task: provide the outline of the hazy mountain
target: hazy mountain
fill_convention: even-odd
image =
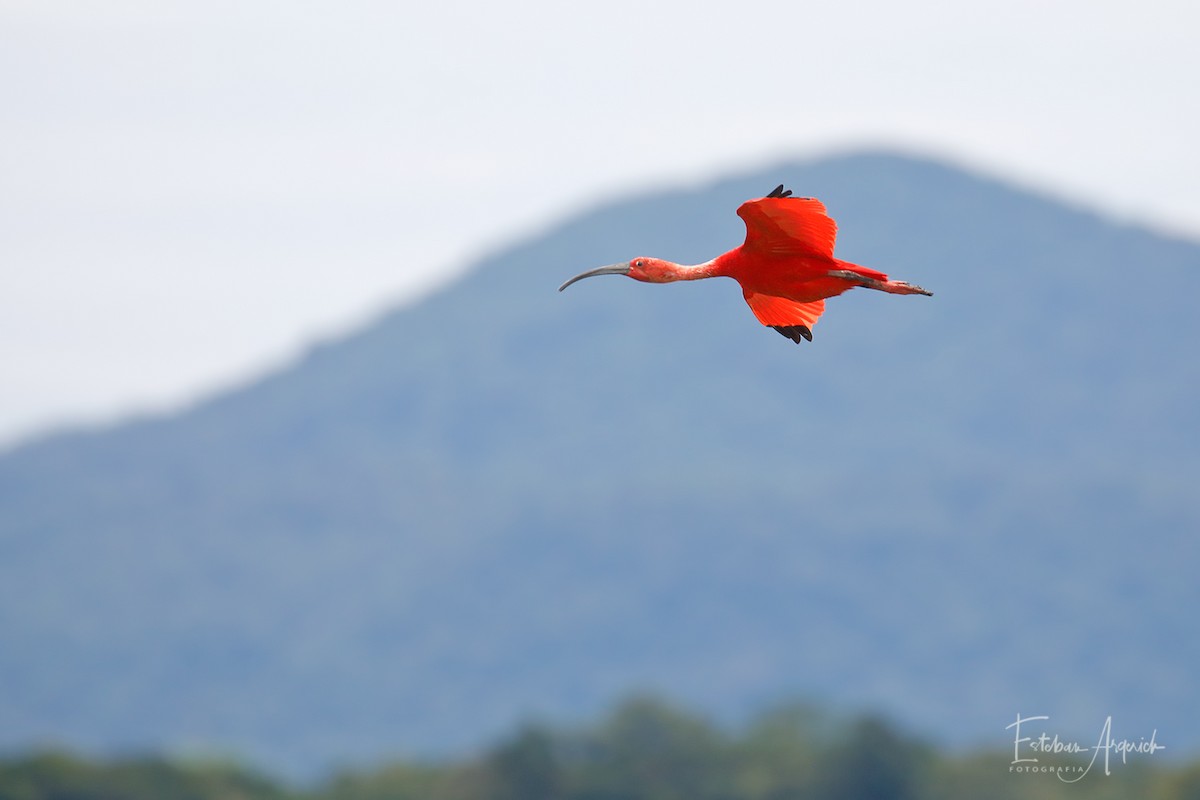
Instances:
[[[529,713],[564,719],[592,713],[633,689],[653,689],[720,715],[737,715],[786,695],[883,710],[939,741],[1003,744],[1015,714],[1048,714],[1064,733],[1092,741],[1109,714],[1118,736],[1149,736],[1177,752],[1200,745],[1200,581],[1198,314],[1200,248],[935,163],[870,153],[786,166],[717,183],[629,198],[570,218],[479,263],[462,281],[343,340],[321,344],[294,366],[179,415],[38,440],[0,459],[0,747],[52,740],[88,747],[213,747],[298,773],[393,752],[444,752],[483,743]],[[656,287],[603,277],[555,292],[576,271],[642,254],[698,263],[741,242],[737,205],[780,184],[823,198],[841,226],[838,255],[931,288],[936,297],[893,297],[859,289],[832,301],[811,342],[798,346],[757,324],[730,280]]]

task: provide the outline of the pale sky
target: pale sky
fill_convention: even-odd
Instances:
[[[569,214],[630,191],[704,181],[773,162],[868,146],[890,146],[945,158],[1118,216],[1200,240],[1200,6],[1192,2],[1062,2],[1010,0],[952,4],[941,0],[709,4],[615,0],[592,4],[527,0],[523,3],[231,2],[224,0],[0,0],[0,448],[67,423],[111,421],[140,411],[175,409],[287,361],[314,341],[352,330],[375,314],[450,279],[491,248],[537,232]],[[562,274],[594,266],[583,255]]]

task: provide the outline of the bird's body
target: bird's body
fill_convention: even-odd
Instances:
[[[859,286],[897,294],[932,294],[922,288],[891,279],[884,273],[833,257],[837,226],[819,199],[792,197],[781,185],[764,198],[744,202],[737,210],[748,228],[744,244],[697,266],[682,265],[656,258],[645,257],[584,272],[561,285],[560,291],[575,281],[600,274],[623,274],[645,282],[660,283],[716,277],[731,277],[742,286],[744,298],[759,321],[798,343],[802,338],[811,340],[811,329],[824,311],[824,300]]]

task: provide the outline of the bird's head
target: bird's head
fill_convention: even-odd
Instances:
[[[575,276],[567,281],[559,287],[559,292],[573,283],[582,279],[599,275],[615,274],[624,275],[643,282],[660,283],[670,282],[679,279],[679,266],[673,263],[662,259],[646,257],[638,257],[626,262],[622,262],[593,269]]]

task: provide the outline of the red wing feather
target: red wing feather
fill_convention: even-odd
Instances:
[[[751,251],[779,254],[804,254],[832,258],[836,237],[837,227],[835,221],[829,217],[823,204],[815,198],[779,197],[769,197],[744,202],[736,212],[745,222],[747,232],[744,248]]]
[[[811,329],[823,313],[825,304],[823,299],[809,302],[798,302],[779,297],[744,291],[746,301],[757,319],[764,325],[772,327],[781,327],[802,326]]]

